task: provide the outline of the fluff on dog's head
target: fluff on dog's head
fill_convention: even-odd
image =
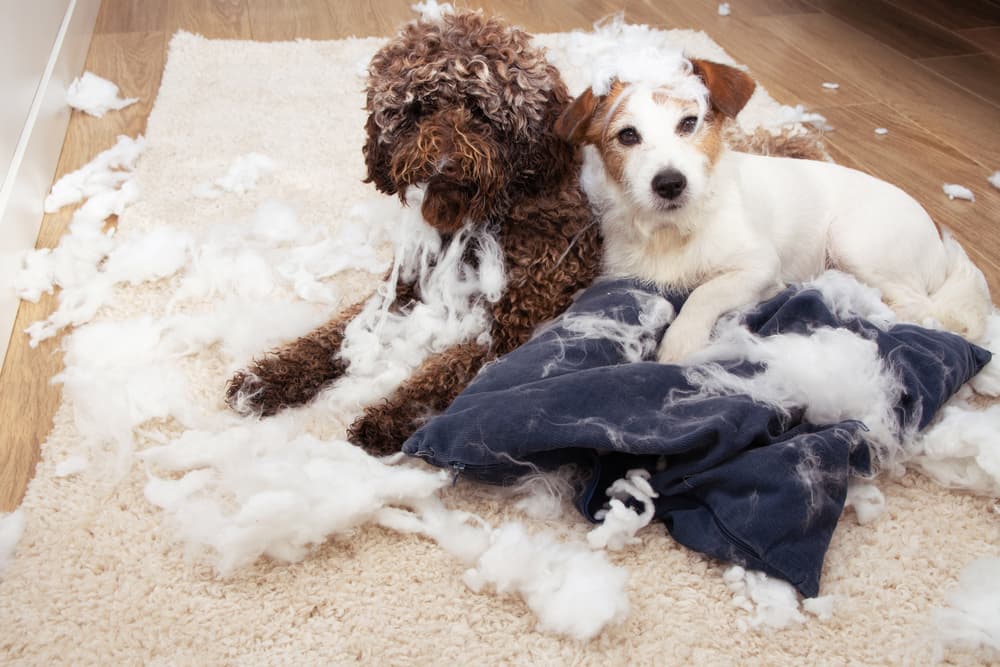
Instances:
[[[733,67],[708,61],[692,59],[680,61],[683,69],[674,76],[648,82],[612,80],[604,90],[588,89],[573,101],[556,123],[555,132],[572,143],[594,145],[602,158],[605,172],[632,208],[664,217],[681,210],[705,191],[712,168],[723,148],[722,131],[725,118],[735,118],[751,97],[756,84],[747,74]]]
[[[554,123],[571,99],[558,73],[525,32],[477,12],[444,13],[438,20],[416,20],[403,27],[398,35],[375,55],[369,67],[365,156],[369,181],[382,192],[404,196],[408,185],[427,184],[422,209],[425,220],[443,232],[454,231],[467,220],[488,222],[502,220],[516,196],[538,191],[570,169],[575,149],[551,132]]]

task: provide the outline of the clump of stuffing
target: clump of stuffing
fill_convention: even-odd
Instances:
[[[635,469],[627,472],[626,477],[615,481],[607,490],[610,501],[608,507],[597,512],[595,517],[603,523],[588,533],[587,540],[591,547],[597,549],[603,548],[616,551],[639,541],[635,536],[637,532],[650,523],[655,513],[655,506],[653,501],[658,495],[649,484],[650,473],[644,469]],[[641,513],[625,504],[630,499],[641,503],[643,509]]]
[[[297,433],[293,415],[258,422],[241,423],[221,431],[189,430],[171,444],[149,448],[139,453],[151,474],[144,493],[149,502],[168,511],[169,522],[189,546],[201,547],[223,576],[266,556],[290,562],[301,560],[312,546],[320,544],[329,537],[373,520],[381,508],[392,505],[408,506],[431,496],[448,483],[447,473],[385,464],[342,440],[322,440],[306,433]],[[183,473],[179,478],[165,473]]]
[[[731,16],[731,8],[730,3],[720,3],[717,10],[719,16]]]
[[[568,501],[572,500],[574,489],[573,480],[577,472],[573,466],[566,466],[554,472],[539,472],[523,477],[520,482],[509,490],[511,496],[517,499],[513,506],[531,518],[545,521],[560,519],[563,515]]]
[[[692,357],[684,375],[699,391],[699,395],[743,394],[786,413],[795,408],[804,409],[804,421],[815,424],[834,424],[849,420],[860,420],[870,429],[866,436],[871,443],[874,462],[878,469],[899,473],[906,454],[902,445],[905,434],[900,432],[894,409],[902,390],[901,381],[882,359],[874,342],[845,329],[819,328],[809,335],[792,333],[762,337],[754,335],[740,325],[738,317],[732,316],[719,322],[715,339],[707,348]],[[763,370],[751,377],[742,377],[727,370],[717,359],[742,359],[762,365]],[[853,378],[851,385],[831,385],[826,378],[840,376]]]
[[[454,13],[454,7],[449,3],[438,3],[437,0],[424,0],[421,2],[411,5],[411,10],[419,14],[421,19],[429,21],[441,21],[446,13]]]
[[[881,136],[886,135],[890,132],[887,128],[881,127],[877,127],[874,131],[876,135],[880,135]]]
[[[835,82],[823,82],[822,85],[823,88],[831,90],[836,90],[840,88],[840,84]]]
[[[15,278],[14,287],[19,298],[36,302],[43,293],[52,293],[55,286],[60,287],[59,306],[47,320],[34,323],[27,330],[32,348],[65,327],[89,321],[110,296],[112,286],[118,281],[115,274],[101,270],[102,262],[109,257],[115,247],[114,230],[104,230],[105,222],[112,215],[121,216],[127,206],[139,197],[138,187],[132,177],[132,171],[144,147],[144,139],[120,136],[115,146],[99,154],[88,164],[60,179],[53,187],[45,202],[45,211],[53,212],[64,206],[87,200],[74,213],[71,223],[56,248],[34,250],[23,255],[21,269]],[[142,255],[126,259],[121,255],[117,265],[127,262],[145,272],[171,271],[165,265],[177,257],[175,242],[163,248],[131,248]],[[159,238],[179,236],[177,232],[164,230]],[[133,276],[140,282],[148,278]]]
[[[957,648],[973,651],[986,662],[1000,659],[1000,558],[993,557],[977,560],[968,565],[962,572],[957,586],[946,595],[947,607],[935,609],[932,614],[933,626],[938,642],[938,659],[950,649]]]
[[[821,114],[814,112],[807,112],[803,104],[799,104],[793,107],[786,105],[781,105],[778,124],[783,126],[787,125],[804,124],[809,124],[829,132],[833,127],[827,123],[827,118]]]
[[[570,314],[562,317],[554,324],[570,334],[560,336],[560,343],[589,339],[601,339],[613,342],[618,346],[623,359],[628,362],[633,363],[648,359],[659,343],[654,335],[674,319],[676,313],[671,303],[663,297],[640,290],[633,290],[630,295],[638,302],[640,311],[637,324],[630,324],[607,314]],[[546,377],[560,363],[558,359],[543,367],[542,377]]]
[[[596,95],[607,95],[614,80],[657,88],[666,87],[677,97],[694,100],[702,107],[707,107],[708,92],[701,79],[692,75],[692,65],[679,48],[667,44],[657,32],[647,26],[626,24],[623,13],[619,13],[596,24],[592,32],[577,31],[572,34],[569,55],[572,66],[578,71],[586,74],[586,83]]]
[[[990,184],[995,188],[1000,189],[1000,171],[995,171],[987,179]]]
[[[498,593],[518,592],[538,618],[539,629],[585,641],[592,639],[608,625],[622,622],[628,615],[629,606],[625,588],[627,576],[624,571],[608,563],[604,553],[589,550],[585,546],[557,542],[547,534],[530,535],[521,524],[509,523],[491,532],[488,547],[473,567],[465,573],[464,582],[474,591],[478,592],[491,585]]]
[[[386,198],[368,203],[363,212],[371,220],[386,223],[385,230],[394,247],[394,262],[387,278],[376,295],[368,301],[361,313],[347,325],[341,353],[352,371],[317,398],[322,404],[344,408],[368,403],[384,396],[406,378],[429,354],[466,341],[488,342],[490,315],[487,308],[501,297],[506,283],[506,277],[502,250],[492,233],[478,225],[468,224],[455,233],[446,247],[437,231],[425,223],[420,213],[423,189],[411,186],[407,192],[407,207],[400,207],[398,201]],[[390,311],[399,277],[419,282],[421,299],[405,312]],[[471,255],[475,257],[475,264],[465,261]]]
[[[823,621],[831,619],[833,615],[836,596],[830,595],[812,598],[807,598],[802,601],[802,606],[805,611]]]
[[[877,486],[870,482],[853,478],[849,483],[844,508],[853,508],[859,525],[866,525],[878,519],[886,511],[886,501],[884,496]]]
[[[975,202],[974,194],[968,188],[958,184],[943,184],[943,190],[950,200],[961,199]]]
[[[802,600],[800,605],[799,597],[793,586],[784,580],[768,576],[763,572],[748,570],[738,565],[732,565],[723,572],[723,580],[733,594],[732,605],[754,614],[748,621],[739,618],[737,625],[741,630],[754,629],[782,629],[794,624],[805,623],[807,619],[802,610],[825,621],[833,616],[834,596],[824,596]]]
[[[131,174],[139,157],[145,149],[145,140],[141,135],[134,139],[120,134],[114,146],[100,153],[91,161],[75,171],[65,175],[54,184],[44,203],[45,213],[52,213],[67,205],[79,203],[85,199],[97,198],[102,203],[113,193],[121,189],[124,183],[131,181]],[[101,205],[101,209],[116,208]]]
[[[882,300],[880,291],[876,288],[863,284],[850,274],[835,270],[828,270],[811,280],[803,283],[803,287],[819,291],[825,303],[838,318],[845,319],[861,317],[884,331],[897,322],[897,316]]]
[[[119,110],[137,102],[139,98],[120,98],[119,93],[119,87],[114,83],[87,71],[71,83],[66,94],[67,104],[71,107],[82,111],[94,117],[101,118],[110,110]]]
[[[603,552],[594,552],[581,544],[560,542],[550,532],[531,534],[519,522],[506,523],[495,529],[476,515],[444,508],[436,498],[428,498],[407,510],[391,507],[380,510],[376,518],[382,526],[398,531],[426,535],[470,567],[462,577],[466,585],[476,593],[492,588],[499,593],[518,594],[537,617],[539,629],[583,641],[594,639],[607,625],[619,623],[628,616],[629,606],[626,589],[627,575],[623,570],[610,564]]]
[[[943,486],[962,489],[987,496],[1000,496],[1000,405],[992,405],[982,410],[959,399],[954,399],[944,407],[936,421],[917,439],[913,447],[914,463],[926,474]]]
[[[195,186],[192,192],[196,197],[207,199],[216,199],[224,192],[234,193],[242,195],[256,188],[258,181],[275,170],[276,164],[271,158],[262,154],[252,152],[245,155],[237,157],[230,166],[225,174],[211,183],[201,183]]]

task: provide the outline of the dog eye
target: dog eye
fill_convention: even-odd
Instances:
[[[630,146],[640,143],[641,138],[635,128],[631,127],[626,127],[618,132],[617,137],[618,141],[623,145]]]
[[[424,107],[420,100],[416,100],[405,106],[404,110],[407,116],[414,119],[420,119],[424,114]]]
[[[698,123],[698,118],[695,116],[689,116],[682,119],[677,126],[677,133],[681,135],[689,135],[695,131]]]

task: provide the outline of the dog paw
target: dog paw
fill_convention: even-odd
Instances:
[[[399,452],[408,435],[402,435],[390,424],[386,423],[386,418],[384,414],[376,410],[375,414],[367,412],[353,423],[348,430],[348,440],[368,453],[374,456],[385,456]]]
[[[246,416],[269,416],[278,410],[273,399],[273,387],[270,391],[267,383],[258,375],[248,370],[241,370],[234,374],[227,385],[226,394],[226,403],[237,413]]]
[[[673,337],[669,335],[671,328],[661,342],[657,352],[657,359],[660,363],[669,364],[679,364],[707,346],[710,336],[698,335],[692,333],[680,334],[678,329]]]

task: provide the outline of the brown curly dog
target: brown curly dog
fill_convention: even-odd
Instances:
[[[555,135],[552,125],[572,101],[559,74],[526,33],[497,19],[466,11],[444,15],[441,21],[418,20],[410,23],[374,56],[369,68],[365,156],[368,178],[382,193],[403,195],[410,184],[426,183],[422,214],[446,239],[469,218],[496,229],[507,272],[506,293],[492,306],[491,341],[487,346],[468,341],[433,356],[387,398],[369,407],[349,429],[349,439],[374,455],[397,452],[405,440],[432,414],[443,411],[485,363],[527,341],[536,327],[565,310],[576,293],[597,278],[601,264],[601,238],[587,202],[578,185],[580,156],[575,148]],[[349,369],[339,353],[347,323],[362,310],[359,304],[308,334],[260,358],[230,379],[226,397],[233,408],[247,414],[270,415],[284,408],[305,403]],[[816,157],[815,142],[758,137],[744,139],[752,151]],[[394,307],[400,309],[420,297],[418,285],[399,283]]]

